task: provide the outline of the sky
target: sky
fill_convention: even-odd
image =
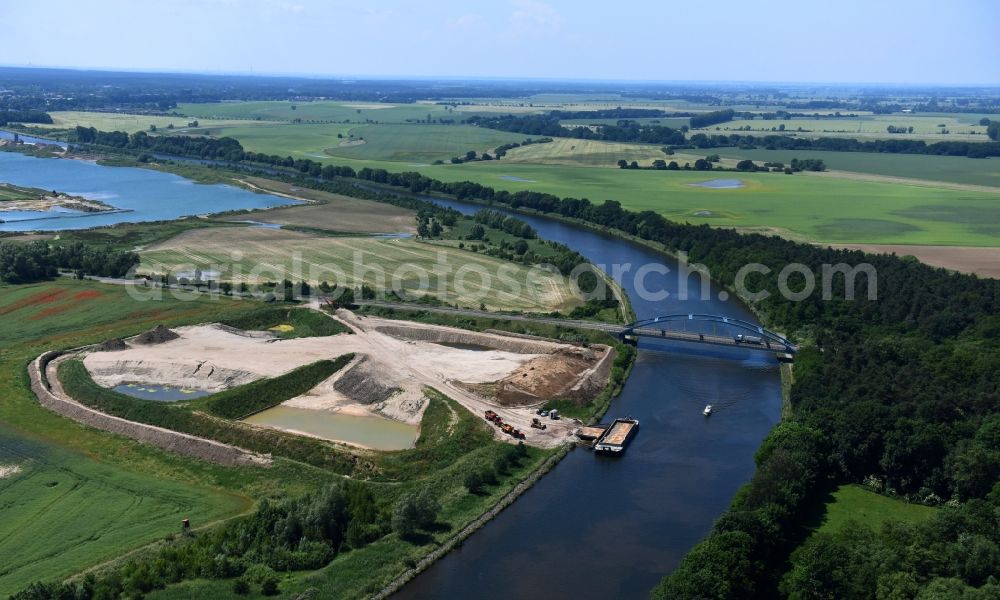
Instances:
[[[696,81],[1000,84],[1000,0],[838,0],[834,2],[769,0],[732,1],[650,0],[603,2],[587,0],[373,0],[0,0],[3,42],[0,46],[0,65],[364,77],[452,77]]]

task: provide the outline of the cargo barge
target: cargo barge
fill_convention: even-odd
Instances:
[[[639,420],[627,417],[616,419],[601,435],[594,443],[594,451],[598,453],[615,454],[622,453],[639,427]]]

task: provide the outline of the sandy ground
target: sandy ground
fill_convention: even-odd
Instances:
[[[0,479],[3,479],[7,477],[13,476],[21,471],[21,467],[17,465],[8,465],[0,464]]]
[[[103,212],[115,209],[113,207],[101,202],[60,194],[55,196],[47,195],[36,199],[24,200],[11,200],[0,202],[0,212],[11,211],[37,211],[42,212],[51,210],[55,208],[61,208],[86,212]]]
[[[553,342],[532,342],[534,353],[505,350],[472,350],[450,347],[428,341],[406,339],[378,330],[397,328],[401,322],[354,315],[340,310],[337,316],[356,333],[325,337],[282,340],[238,335],[212,324],[178,328],[179,339],[149,347],[131,344],[128,350],[113,352],[91,352],[83,361],[98,384],[111,387],[126,382],[154,382],[205,390],[217,391],[259,379],[280,375],[306,364],[355,352],[356,358],[352,363],[304,395],[288,400],[286,405],[318,410],[339,411],[357,415],[386,417],[418,425],[427,403],[422,389],[431,386],[459,402],[478,416],[490,408],[527,435],[526,442],[545,447],[555,446],[571,436],[577,425],[567,421],[550,422],[545,432],[529,428],[534,412],[531,408],[502,407],[470,390],[470,384],[482,384],[504,379],[539,360],[551,363],[553,354],[571,352],[575,347]],[[464,330],[413,323],[405,324],[431,340],[439,333],[470,335]],[[525,342],[498,335],[480,334],[497,340],[497,347],[508,348]],[[580,378],[590,365],[571,363]],[[498,439],[513,441],[509,436],[496,432]]]
[[[900,256],[912,255],[926,264],[966,273],[974,273],[982,277],[1000,278],[1000,247],[920,246],[904,245],[856,244],[854,245],[836,245],[832,247],[854,249],[876,254],[894,253]]]

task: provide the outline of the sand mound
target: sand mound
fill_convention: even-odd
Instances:
[[[562,348],[553,353],[536,358],[522,365],[509,375],[493,385],[492,394],[498,403],[505,406],[520,406],[531,405],[554,398],[564,398],[571,399],[581,404],[589,400],[589,390],[577,390],[582,375],[593,369],[605,355],[607,349],[596,350],[588,348]]]
[[[121,339],[109,339],[96,346],[95,350],[99,352],[112,352],[128,350],[129,346]]]
[[[163,343],[174,340],[180,337],[179,335],[167,328],[161,324],[151,330],[138,335],[133,341],[138,344],[147,345],[151,345]]]
[[[221,367],[208,361],[192,362],[175,362],[147,360],[127,360],[113,359],[96,354],[90,354],[83,360],[93,378],[100,386],[111,387],[128,383],[166,383],[178,387],[215,392],[252,382],[260,378],[259,374],[243,370]]]
[[[367,405],[384,402],[394,395],[402,391],[401,388],[388,385],[384,382],[384,378],[376,370],[369,359],[366,357],[358,362],[334,382],[333,388],[351,400],[360,404]]]

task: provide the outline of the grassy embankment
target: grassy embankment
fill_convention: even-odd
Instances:
[[[352,332],[345,325],[316,311],[297,308],[277,307],[267,307],[243,314],[238,317],[221,321],[225,325],[249,331],[271,331],[278,337],[284,339],[337,335]]]
[[[352,355],[344,355],[332,361],[325,360],[300,367],[282,376],[258,381],[190,401],[166,402],[138,399],[103,387],[94,382],[81,360],[68,360],[60,365],[58,375],[67,394],[87,406],[129,420],[161,427],[229,444],[260,453],[271,453],[345,475],[355,473],[355,466],[349,454],[335,445],[315,438],[305,437],[265,428],[256,428],[234,421],[278,404],[308,391],[340,369],[351,360]]]

